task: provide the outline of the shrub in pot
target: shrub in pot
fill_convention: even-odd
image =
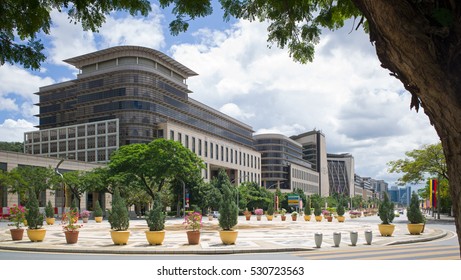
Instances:
[[[322,220],[322,215],[321,217],[322,212],[320,204],[318,201],[314,201],[314,215],[317,222],[323,221]]]
[[[103,218],[103,212],[100,205],[98,200],[96,200],[95,207],[93,214],[96,222],[98,223],[102,222]]]
[[[48,201],[47,206],[46,204],[45,211],[46,221],[47,225],[53,225],[55,223],[54,210],[53,205],[52,207],[51,201]]]
[[[40,242],[44,240],[46,234],[46,230],[42,228],[43,224],[43,219],[44,219],[43,215],[39,212],[39,206],[37,198],[33,191],[29,191],[28,196],[28,200],[26,206],[26,213],[25,215],[28,226],[27,232],[29,239],[33,242]]]
[[[311,198],[307,197],[306,202],[306,204],[304,208],[304,220],[306,221],[310,221],[312,213],[310,199]]]
[[[146,233],[146,237],[150,245],[162,245],[165,237],[165,230],[164,232],[165,224],[165,220],[166,216],[163,209],[159,195],[157,195],[154,200],[153,204],[153,208],[147,213],[146,218],[147,223],[149,230],[144,233]]]
[[[424,224],[424,217],[419,207],[419,200],[418,196],[414,191],[412,194],[409,208],[407,208],[407,216],[409,223],[407,226],[410,233],[410,234],[414,235],[418,235],[422,232]]]
[[[387,192],[384,192],[384,198],[380,205],[379,206],[378,210],[379,216],[382,222],[379,226],[379,230],[382,236],[392,236],[393,233],[395,228],[395,225],[391,224],[394,218],[394,205],[389,199]]]
[[[269,221],[272,221],[275,209],[274,211],[274,207],[273,202],[270,202],[267,210],[267,216],[266,216]]]
[[[345,215],[345,209],[343,205],[342,201],[340,201],[337,207],[336,211],[338,215],[338,222],[344,222],[345,220],[344,213]]]
[[[111,232],[111,236],[114,244],[119,245],[125,245],[127,244],[130,233],[127,229],[129,228],[129,214],[124,199],[121,198],[118,188],[116,188],[113,195],[112,200],[112,209],[108,211],[109,217],[108,215],[108,220],[111,226],[112,231]]]
[[[238,209],[228,182],[225,182],[222,187],[223,196],[220,205],[219,211],[220,215],[218,219],[219,225],[222,229],[220,232],[220,237],[222,242],[227,245],[235,244],[239,232],[232,229],[238,222]]]

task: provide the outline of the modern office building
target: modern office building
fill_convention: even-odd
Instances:
[[[279,187],[281,191],[290,192],[297,188],[301,189],[307,194],[319,194],[319,173],[313,169],[312,165],[307,161],[303,160],[303,149],[302,145],[292,139],[280,134],[260,134],[254,136],[254,143],[256,150],[261,153],[261,179],[262,185],[268,189],[273,190]]]
[[[403,207],[409,206],[411,198],[411,187],[409,186],[398,188],[400,187],[394,186],[389,190],[388,191],[390,200],[396,204],[398,206],[405,206]]]
[[[303,159],[311,164],[311,169],[319,173],[319,191],[318,193],[322,196],[329,196],[330,192],[330,186],[328,172],[328,168],[327,153],[325,136],[322,132],[317,130],[313,130],[302,134],[289,137],[292,139],[301,144],[302,146]]]
[[[164,138],[179,141],[203,159],[206,165],[203,175],[206,180],[216,174],[219,168],[225,168],[233,182],[251,181],[260,182],[260,153],[253,148],[253,130],[250,126],[228,116],[189,97],[189,91],[186,80],[198,74],[159,51],[147,48],[134,46],[118,46],[64,60],[79,69],[79,73],[74,80],[43,87],[38,91],[40,109],[38,131],[26,132],[24,140],[26,153],[46,155],[51,157],[75,159],[91,162],[107,162],[110,158],[110,154],[120,146],[135,143],[147,143],[156,138]]]
[[[328,172],[330,188],[330,194],[336,193],[340,193],[352,197],[355,195],[355,168],[354,159],[351,154],[327,154],[328,166]]]

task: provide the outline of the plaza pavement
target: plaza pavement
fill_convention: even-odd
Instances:
[[[407,220],[404,215],[394,219],[396,227],[392,237],[383,237],[379,235],[378,225],[380,221],[378,216],[364,217],[352,219],[346,215],[346,223],[339,223],[335,218],[332,223],[326,221],[316,222],[313,216],[310,222],[304,221],[303,217],[298,217],[298,221],[292,221],[289,215],[285,221],[281,221],[280,216],[269,222],[264,216],[261,221],[257,221],[254,215],[249,222],[243,216],[239,216],[239,222],[236,228],[239,232],[237,241],[235,245],[222,245],[219,235],[218,220],[208,221],[208,217],[204,217],[201,233],[201,240],[199,245],[188,245],[185,229],[180,218],[166,219],[166,237],[163,245],[155,246],[149,246],[144,233],[147,229],[147,224],[145,220],[130,220],[130,235],[128,245],[113,245],[110,235],[110,226],[106,219],[99,224],[91,220],[80,229],[79,240],[77,244],[66,244],[65,237],[59,220],[52,226],[45,225],[47,232],[44,242],[30,242],[25,231],[23,241],[12,241],[6,221],[0,221],[0,249],[9,250],[72,253],[131,254],[217,254],[282,252],[319,250],[335,250],[333,239],[333,232],[341,232],[341,242],[339,247],[350,247],[350,232],[357,231],[358,235],[357,247],[374,246],[383,246],[408,243],[429,241],[445,237],[448,232],[437,228],[435,224],[427,224],[424,233],[420,235],[410,235],[407,230]],[[323,242],[321,248],[315,248],[314,233],[323,233]],[[372,245],[366,245],[364,233],[367,229],[373,232]]]

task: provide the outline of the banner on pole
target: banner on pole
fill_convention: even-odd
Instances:
[[[437,186],[438,182],[437,179],[433,179],[432,182],[433,180],[432,187],[433,185],[432,190],[432,207],[436,208],[437,206]]]

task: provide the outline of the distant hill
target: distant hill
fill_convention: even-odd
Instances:
[[[22,142],[4,142],[0,141],[0,151],[5,151],[18,152],[22,153],[24,150],[24,146]]]

